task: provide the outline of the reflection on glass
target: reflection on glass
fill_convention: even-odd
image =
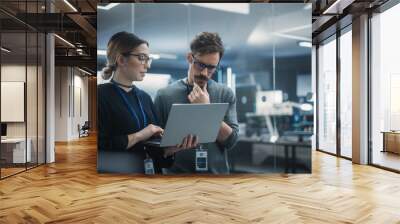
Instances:
[[[37,87],[37,81],[38,69],[37,64],[38,60],[37,43],[38,40],[36,32],[28,32],[27,35],[27,41],[28,45],[27,47],[28,51],[27,74],[27,80],[26,84],[27,98],[26,100],[27,104],[27,141],[29,145],[28,150],[30,147],[30,157],[28,160],[27,165],[28,169],[37,165],[37,153],[38,149],[37,132],[37,114],[37,106],[38,102],[37,95],[38,88]]]
[[[318,115],[319,129],[318,138],[318,148],[321,150],[336,154],[336,40],[334,36],[328,42],[319,46],[318,51],[318,65],[319,63],[318,80],[319,106]]]
[[[400,86],[400,64],[397,56],[400,49],[400,45],[398,41],[400,37],[400,33],[392,29],[397,26],[397,24],[400,19],[400,5],[397,5],[382,13],[375,15],[372,19],[372,53],[372,78],[371,83],[372,87],[371,107],[372,125],[371,129],[372,135],[372,163],[400,171],[400,110],[399,106]]]

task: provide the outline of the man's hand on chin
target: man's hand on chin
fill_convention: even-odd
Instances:
[[[210,102],[209,95],[207,91],[207,82],[202,88],[197,84],[194,81],[194,87],[190,94],[188,95],[188,99],[190,103],[195,104],[195,103],[202,104],[209,104]]]

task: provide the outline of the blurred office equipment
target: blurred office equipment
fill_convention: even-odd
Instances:
[[[79,138],[84,137],[85,137],[89,136],[89,132],[90,128],[89,121],[85,121],[85,123],[81,126],[82,125],[78,124],[78,136]]]
[[[289,101],[284,101],[284,93],[280,90],[275,90],[271,91],[260,91],[252,92],[250,104],[247,106],[247,110],[238,111],[238,117],[241,117],[240,122],[246,122],[246,136],[253,136],[254,138],[266,140],[270,142],[277,142],[281,135],[285,135],[286,140],[299,141],[303,141],[304,137],[310,137],[312,134],[312,122],[313,108],[312,104],[305,102],[301,103]],[[238,91],[239,97],[244,97],[242,91]],[[238,99],[242,105],[244,100],[239,99]]]
[[[250,84],[248,85],[237,85],[236,88],[237,113],[238,118],[238,122],[242,123],[246,123],[246,114],[249,113],[254,113],[256,106],[255,108],[256,95],[260,88],[258,85],[254,84]]]
[[[296,95],[299,97],[303,97],[307,95],[311,90],[311,76],[310,74],[308,75],[297,75],[296,78]]]

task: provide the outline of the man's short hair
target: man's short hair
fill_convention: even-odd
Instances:
[[[201,32],[195,36],[190,45],[191,52],[194,54],[199,54],[201,55],[213,53],[219,53],[221,59],[224,53],[224,50],[223,43],[218,33],[205,32]]]

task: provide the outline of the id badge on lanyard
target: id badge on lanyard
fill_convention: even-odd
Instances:
[[[146,175],[154,175],[155,173],[154,165],[153,161],[149,156],[147,152],[146,153],[146,159],[144,159],[144,170]],[[146,148],[145,149],[146,151]]]
[[[207,149],[202,148],[201,144],[196,150],[196,160],[195,158],[196,171],[203,172],[208,171],[208,154]]]
[[[150,158],[146,158],[144,161],[144,166],[145,174],[148,175],[154,175],[155,173],[153,160]]]

